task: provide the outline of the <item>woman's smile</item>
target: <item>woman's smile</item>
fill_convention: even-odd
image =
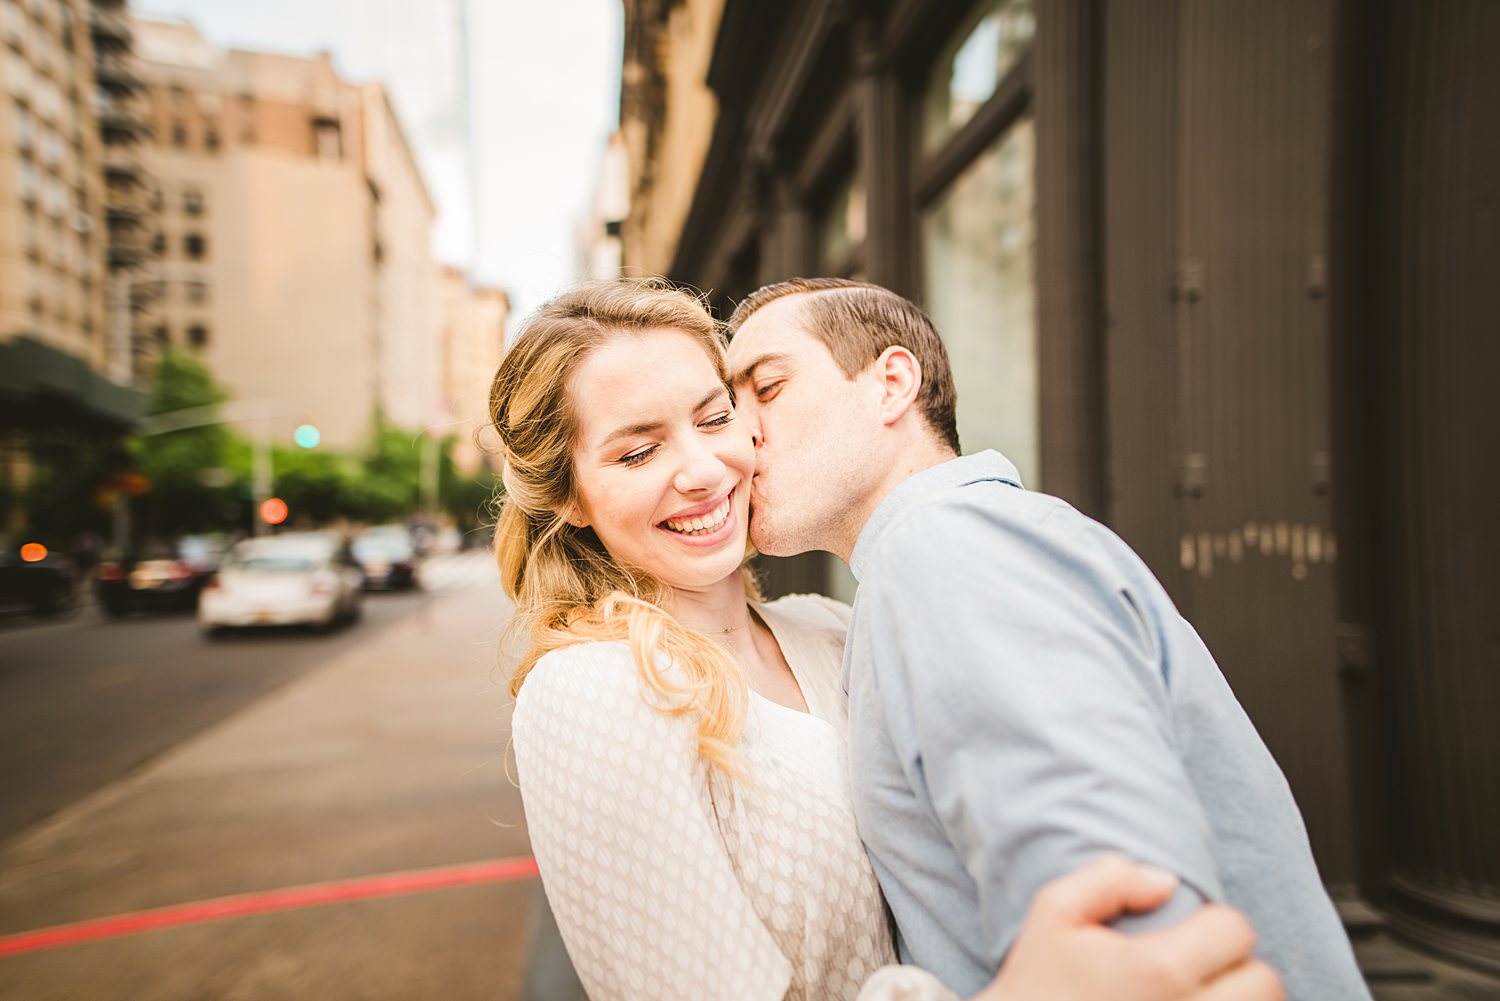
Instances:
[[[694,506],[658,523],[656,527],[686,545],[705,548],[717,546],[734,536],[737,525],[733,502],[738,491],[737,487],[731,489],[718,500]]]

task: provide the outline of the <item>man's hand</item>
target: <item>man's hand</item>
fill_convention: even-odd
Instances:
[[[1190,917],[1165,930],[1128,937],[1104,925],[1125,911],[1148,911],[1171,899],[1178,879],[1170,873],[1107,855],[1043,888],[1034,899],[1024,925],[996,979],[973,1001],[1285,1001],[1279,976],[1252,955],[1256,936],[1247,921],[1236,910],[1207,904]]]

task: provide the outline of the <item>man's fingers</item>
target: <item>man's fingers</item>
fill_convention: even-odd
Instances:
[[[1192,995],[1193,1001],[1286,1001],[1287,995],[1279,977],[1268,965],[1260,961],[1251,961],[1224,974],[1197,994]]]
[[[1252,958],[1256,937],[1248,921],[1236,911],[1220,905],[1208,904],[1172,927],[1136,937],[1135,943],[1147,949],[1161,965],[1171,965],[1186,983],[1206,984]],[[1225,998],[1238,998],[1234,993]]]
[[[1039,891],[1036,900],[1037,909],[1061,920],[1077,924],[1104,923],[1126,911],[1150,911],[1170,899],[1178,883],[1177,876],[1163,870],[1130,862],[1117,855],[1105,854],[1070,874],[1053,881]]]

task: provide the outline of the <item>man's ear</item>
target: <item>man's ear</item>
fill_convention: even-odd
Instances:
[[[909,349],[894,344],[881,353],[875,364],[875,370],[880,379],[881,389],[880,407],[886,424],[891,425],[901,419],[915,404],[922,385],[922,373],[920,363]]]

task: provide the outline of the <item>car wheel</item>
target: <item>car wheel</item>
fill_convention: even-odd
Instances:
[[[222,626],[214,625],[207,625],[200,628],[201,634],[204,639],[211,642],[221,640],[227,635],[227,628]]]

